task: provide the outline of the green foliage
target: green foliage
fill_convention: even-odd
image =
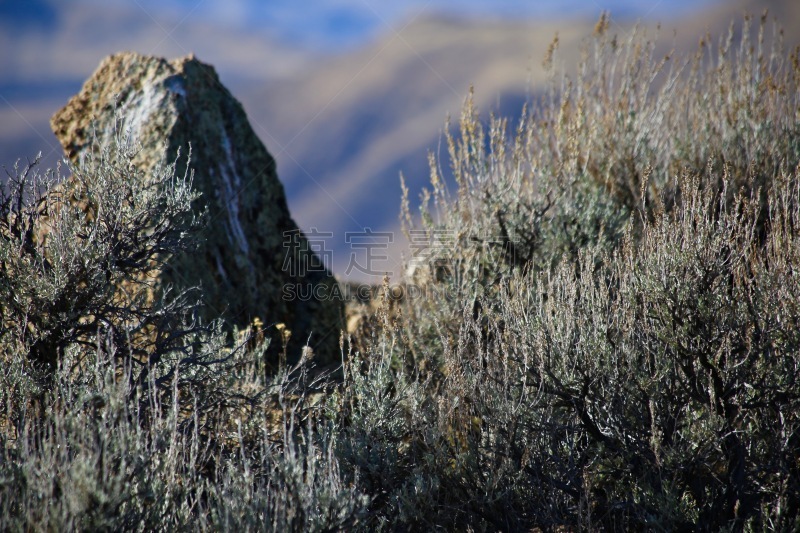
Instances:
[[[428,482],[448,497],[429,512],[438,522],[490,529],[568,528],[605,529],[796,529],[800,517],[797,408],[800,400],[798,327],[798,175],[800,128],[797,52],[788,59],[777,36],[768,48],[763,20],[753,45],[748,20],[738,35],[733,29],[714,55],[706,39],[693,59],[675,66],[654,57],[655,45],[639,32],[624,43],[609,35],[603,18],[573,81],[566,77],[541,104],[525,113],[512,137],[505,121],[493,117],[486,128],[468,100],[457,137],[448,137],[450,166],[458,191],[450,194],[439,161],[431,160],[431,191],[423,191],[419,222],[403,201],[408,237],[446,235],[449,243],[412,262],[413,278],[425,296],[404,301],[400,353],[410,354],[430,384],[431,403],[445,401],[449,409],[426,411],[431,426],[440,428],[439,461],[426,470]]]
[[[99,348],[95,336],[99,330],[109,330],[117,347],[130,350],[138,358],[158,358],[182,344],[182,321],[193,312],[188,293],[170,295],[168,288],[157,287],[157,277],[161,265],[166,258],[190,246],[187,233],[192,227],[190,204],[194,197],[189,177],[174,177],[174,165],[157,169],[152,176],[143,176],[129,162],[136,148],[121,141],[87,160],[64,181],[51,172],[41,177],[34,164],[11,176],[6,190],[0,196],[0,310],[2,321],[1,342],[16,345],[38,371],[52,373],[67,349],[93,350]]]
[[[0,399],[7,412],[22,408],[21,417],[10,417],[15,425],[4,425],[0,442],[0,525],[5,530],[38,529],[97,529],[158,530],[167,528],[268,529],[279,531],[331,530],[354,525],[368,499],[343,480],[333,451],[335,435],[309,427],[295,432],[302,413],[310,413],[297,398],[297,377],[284,373],[265,383],[262,370],[265,345],[249,351],[242,346],[225,347],[221,333],[202,342],[219,357],[224,355],[229,361],[212,375],[221,389],[210,391],[203,385],[181,388],[177,372],[170,381],[169,395],[158,389],[152,374],[143,401],[130,401],[135,392],[127,381],[120,380],[113,363],[116,354],[100,350],[90,356],[79,379],[65,364],[57,371],[46,399],[45,415],[36,416],[6,393],[25,376],[6,376]],[[283,407],[277,424],[266,410],[272,397],[280,398]],[[214,412],[201,409],[203,397],[211,394],[219,401]]]
[[[72,529],[257,528],[270,527],[277,531],[331,530],[356,523],[367,498],[342,480],[333,451],[336,435],[311,425],[316,416],[306,400],[310,392],[319,390],[319,383],[308,378],[309,362],[268,377],[263,331],[242,331],[232,344],[220,323],[198,323],[191,291],[175,294],[158,277],[173,255],[191,248],[196,217],[189,207],[194,198],[189,177],[175,178],[173,164],[144,177],[129,162],[136,148],[122,140],[72,169],[72,176],[62,181],[52,174],[41,177],[33,165],[14,175],[0,200],[0,319],[0,353],[4,363],[0,381],[0,529]],[[302,432],[297,428],[305,420],[310,423]]]
[[[573,447],[547,446],[533,454],[577,465],[569,476],[543,466],[536,474],[575,491],[562,489],[564,499],[584,499],[588,505],[582,524],[616,528],[722,528],[747,524],[755,528],[793,529],[800,502],[791,487],[798,487],[797,452],[800,346],[795,312],[800,296],[794,267],[800,257],[797,240],[800,173],[778,175],[768,197],[768,230],[758,236],[759,200],[740,196],[731,204],[725,204],[725,191],[714,192],[687,178],[681,182],[681,200],[672,212],[659,215],[656,222],[645,226],[639,241],[627,240],[614,255],[606,255],[597,269],[597,249],[589,249],[576,264],[563,263],[545,280],[521,280],[525,289],[510,291],[503,300],[502,329],[512,343],[500,343],[500,351],[519,372],[514,386],[523,381],[540,395],[528,410],[547,412],[546,418],[529,420],[529,430],[559,421]]]

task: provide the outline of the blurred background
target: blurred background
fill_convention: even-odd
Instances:
[[[653,28],[660,21],[659,47],[693,51],[701,34],[721,35],[745,11],[759,16],[766,7],[786,31],[787,48],[798,43],[800,0],[542,0],[525,2],[506,0],[306,0],[302,2],[286,0],[126,0],[0,0],[0,165],[10,169],[16,160],[26,161],[42,151],[44,167],[53,167],[63,154],[48,125],[49,117],[75,94],[105,56],[125,49],[170,58],[192,54],[216,67],[223,83],[243,104],[253,127],[275,158],[294,219],[304,231],[321,235],[335,275],[377,283],[385,271],[396,279],[405,242],[399,230],[400,172],[404,174],[413,201],[428,181],[427,153],[442,153],[442,134],[448,114],[457,118],[471,84],[475,89],[475,99],[481,112],[517,117],[523,104],[542,89],[545,78],[542,59],[555,34],[559,34],[561,59],[566,67],[576,64],[580,42],[588,36],[602,11],[611,13],[611,30],[623,37],[639,22]],[[366,263],[364,246],[351,246],[365,230],[391,233],[393,240],[378,238],[368,273],[353,265]]]

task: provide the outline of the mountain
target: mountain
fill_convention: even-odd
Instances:
[[[189,18],[238,28],[243,32],[263,32],[265,28],[283,42],[305,49],[339,52],[363,45],[367,39],[379,37],[389,27],[393,27],[412,17],[427,17],[439,14],[459,14],[463,17],[484,20],[550,20],[564,15],[596,18],[602,10],[629,18],[660,19],[688,14],[723,0],[672,0],[668,2],[657,0],[538,0],[534,2],[521,2],[517,0],[382,0],[378,2],[366,2],[362,0],[306,0],[301,4],[293,0],[208,0],[201,2],[194,0],[136,0],[137,8],[153,15],[170,14],[176,19]],[[94,7],[119,4],[122,0],[73,0],[72,5],[90,5]]]
[[[428,181],[428,150],[446,155],[442,134],[448,114],[456,121],[470,86],[474,86],[477,105],[484,114],[491,112],[511,117],[518,117],[522,104],[541,91],[546,78],[541,62],[550,43],[558,32],[562,64],[575,65],[582,40],[591,34],[595,20],[577,18],[537,21],[484,21],[437,17],[411,20],[357,51],[319,61],[296,77],[287,78],[266,88],[242,93],[251,113],[259,118],[257,130],[278,160],[279,173],[289,196],[293,213],[300,226],[331,233],[330,246],[335,250],[333,270],[340,274],[347,271],[353,257],[365,254],[349,245],[345,233],[368,229],[391,232],[396,236],[387,261],[376,261],[372,281],[379,281],[384,269],[398,274],[399,252],[405,247],[397,225],[401,194],[399,174],[402,170],[413,200]],[[725,33],[731,21],[741,18],[743,10],[759,14],[767,4],[779,21],[799,20],[797,2],[747,2],[713,7],[687,17],[665,21],[659,40],[659,51],[665,53],[673,47],[688,54],[694,50],[699,39],[706,31],[718,36]],[[623,37],[635,26],[632,20],[614,19],[611,29]],[[788,44],[799,42],[796,25],[786,28]]]
[[[321,35],[322,43],[333,43],[337,31],[363,36],[362,40],[310,51],[308,42],[293,36],[302,30],[297,8],[282,0],[267,7],[249,0],[228,3],[170,1],[158,12],[154,0],[131,3],[82,0],[71,3],[37,1],[43,6],[41,24],[32,24],[30,10],[0,20],[0,140],[0,166],[43,150],[49,167],[60,157],[60,149],[47,124],[50,116],[77,92],[105,55],[124,50],[175,58],[192,52],[217,68],[221,80],[242,103],[256,132],[276,159],[293,217],[306,232],[316,229],[338,275],[345,274],[353,258],[363,263],[365,249],[353,243],[366,228],[395,234],[391,249],[376,251],[393,259],[374,263],[374,270],[399,272],[396,262],[403,247],[397,228],[400,199],[399,172],[404,172],[413,200],[427,181],[427,151],[440,151],[447,114],[456,120],[471,84],[480,111],[517,117],[523,103],[540,92],[545,75],[540,63],[556,32],[559,36],[562,63],[574,66],[582,39],[591,34],[597,10],[605,6],[620,8],[621,16],[612,11],[612,29],[623,37],[635,25],[632,16],[663,19],[659,50],[694,50],[701,34],[721,35],[744,9],[758,15],[767,6],[786,31],[787,49],[800,42],[800,4],[794,0],[741,0],[712,3],[700,0],[692,12],[685,11],[689,3],[579,2],[548,2],[548,16],[532,16],[534,11],[512,11],[522,3],[501,2],[494,17],[475,0],[465,3],[462,12],[484,14],[483,18],[440,14],[452,9],[453,2],[438,0],[428,9],[401,9],[401,2],[380,4],[365,35],[351,26],[358,15],[355,4],[315,0],[306,8],[309,35]],[[555,19],[555,4],[567,15]],[[350,269],[353,276],[365,278],[357,269]],[[28,21],[11,31],[17,20]]]

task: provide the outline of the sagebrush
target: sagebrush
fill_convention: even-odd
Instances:
[[[341,372],[323,374],[304,356],[295,367],[269,360],[257,326],[228,337],[220,325],[196,320],[193,293],[176,294],[154,281],[159,268],[198,237],[189,176],[175,177],[173,165],[145,180],[118,155],[73,168],[73,188],[42,182],[34,169],[17,173],[1,199],[0,248],[3,373],[0,391],[0,522],[4,529],[74,529],[467,530],[800,530],[800,51],[784,51],[781,32],[747,18],[716,43],[706,36],[693,57],[663,56],[642,27],[625,38],[612,35],[603,16],[573,76],[554,73],[548,95],[529,104],[518,121],[481,116],[469,98],[443,161],[431,156],[431,182],[417,214],[406,190],[401,213],[411,242],[427,242],[422,255],[411,259],[405,284],[417,288],[401,301],[392,300],[387,279],[377,312],[358,339],[343,333]]]

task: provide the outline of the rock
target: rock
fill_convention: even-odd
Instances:
[[[174,162],[177,153],[187,154],[191,145],[191,167],[194,172],[194,187],[202,193],[196,208],[198,212],[208,209],[199,249],[187,256],[173,258],[161,281],[182,288],[201,285],[204,297],[204,319],[224,317],[228,323],[242,327],[260,319],[278,349],[283,335],[270,326],[280,323],[293,332],[286,352],[297,359],[309,337],[317,360],[324,364],[341,360],[338,343],[343,316],[343,301],[325,296],[336,295],[338,284],[316,255],[290,215],[282,185],[276,176],[276,163],[254,132],[241,105],[221,83],[214,69],[191,56],[170,61],[134,53],[121,53],[106,58],[80,92],[50,120],[52,127],[70,159],[76,161],[94,145],[91,138],[95,135],[102,145],[112,142],[118,131],[129,131],[142,148],[134,161],[145,173],[162,161]],[[186,160],[182,156],[177,171],[182,174]]]

